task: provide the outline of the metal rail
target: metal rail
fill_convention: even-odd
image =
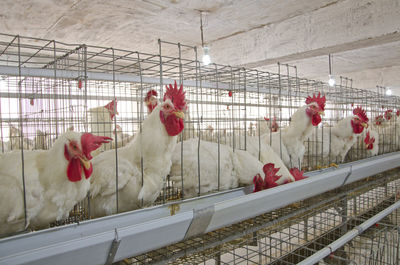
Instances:
[[[160,77],[147,76],[143,76],[132,74],[126,74],[103,72],[97,72],[87,71],[87,80],[107,81],[124,82],[128,82],[141,83],[141,78],[143,83],[147,84],[158,85],[160,84]],[[49,69],[26,67],[21,67],[21,76],[28,77],[33,77],[54,78],[54,69]],[[260,92],[265,93],[269,93],[273,95],[281,95],[280,90],[275,88],[259,87],[252,85],[246,85],[246,92],[251,92],[256,93]],[[81,71],[71,70],[57,69],[57,74],[58,78],[63,78],[75,80],[82,76]],[[230,83],[218,82],[202,81],[202,87],[206,88],[222,90],[232,90]],[[18,76],[19,70],[19,66],[8,66],[0,65],[0,75]],[[189,87],[196,87],[196,80],[186,80],[182,80],[183,85]],[[330,95],[330,93],[326,93],[326,99],[331,100],[337,99],[335,95]],[[173,83],[174,79],[163,77],[163,83]],[[363,98],[354,98],[353,102],[359,104],[363,103]],[[297,97],[307,97],[308,93],[299,91]]]
[[[350,231],[327,246],[317,252],[311,256],[297,264],[300,265],[307,265],[314,264],[318,262],[338,249],[343,246],[357,236],[361,234],[370,227],[375,224],[394,211],[400,207],[400,201],[397,202],[375,215],[358,226],[357,226]]]

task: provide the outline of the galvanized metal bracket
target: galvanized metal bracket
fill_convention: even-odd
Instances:
[[[350,165],[350,169],[348,170],[350,170],[346,177],[345,178],[341,186],[344,186],[346,183],[349,177],[351,176],[352,172],[352,165]]]
[[[120,243],[121,241],[118,236],[118,233],[116,228],[115,231],[115,237],[113,241],[112,242],[109,252],[107,256],[107,259],[105,265],[111,265],[113,262]]]
[[[211,205],[204,208],[198,209],[193,209],[193,218],[191,223],[189,227],[186,232],[184,239],[187,239],[194,236],[202,234],[206,231],[214,213],[215,212],[214,205]]]

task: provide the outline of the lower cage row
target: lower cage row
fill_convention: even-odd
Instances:
[[[206,234],[128,259],[122,260],[120,264],[218,264],[297,264],[339,238],[352,229],[388,207],[400,199],[400,172],[396,169],[345,186],[256,217]],[[400,220],[399,211],[395,210],[390,214],[364,232],[324,259],[319,264],[399,264],[399,230]]]

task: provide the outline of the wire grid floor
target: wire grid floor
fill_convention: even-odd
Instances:
[[[299,262],[335,240],[354,227],[387,207],[398,199],[400,192],[400,177],[396,169],[343,187],[256,217],[206,234],[122,261],[122,264],[240,264],[295,264]],[[397,218],[395,223],[391,227],[397,227]]]

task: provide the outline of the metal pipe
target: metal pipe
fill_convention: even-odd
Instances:
[[[301,262],[297,265],[305,265],[314,264],[318,262],[338,249],[343,246],[357,236],[361,234],[370,227],[400,207],[400,201],[398,201],[387,208],[364,222],[361,225],[357,226],[335,241],[314,254]]]

